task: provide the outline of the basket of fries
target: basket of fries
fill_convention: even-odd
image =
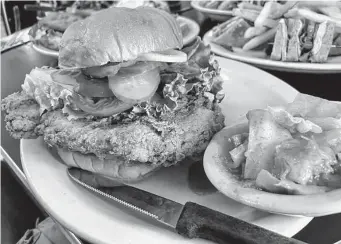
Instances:
[[[335,63],[341,63],[341,1],[330,0],[331,1],[270,1],[258,5],[247,2],[240,3],[231,11],[234,17],[220,24],[212,29],[211,42],[219,45],[233,52],[240,54],[247,54],[248,56],[267,59],[284,62],[299,62],[322,63],[330,62]]]

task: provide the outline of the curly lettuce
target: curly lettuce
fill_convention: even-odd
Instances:
[[[37,101],[40,107],[40,114],[42,114],[46,111],[50,111],[64,106],[73,106],[70,100],[71,95],[72,97],[72,92],[64,87],[54,82],[51,78],[51,73],[55,71],[55,69],[46,67],[32,69],[31,73],[26,75],[24,83],[22,86],[23,91]]]
[[[199,36],[193,43],[193,44],[181,50],[186,53],[189,61],[181,63],[172,63],[166,66],[161,72],[161,89],[159,89],[159,93],[162,97],[161,101],[151,101],[145,104],[135,106],[134,110],[139,112],[143,111],[154,116],[158,114],[163,114],[168,112],[172,113],[182,108],[192,101],[200,97],[204,97],[213,103],[218,103],[222,101],[225,95],[222,87],[223,81],[219,75],[220,73],[220,67],[211,52],[210,46],[204,45]]]

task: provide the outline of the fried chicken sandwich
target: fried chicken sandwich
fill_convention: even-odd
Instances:
[[[211,55],[209,46],[205,46],[199,37],[189,46],[183,47],[181,31],[174,17],[162,10],[148,7],[139,7],[135,9],[121,8],[111,8],[71,25],[62,36],[59,55],[59,68],[46,67],[33,69],[26,77],[21,91],[6,97],[2,102],[2,109],[6,114],[5,120],[7,129],[14,138],[32,139],[42,136],[47,145],[56,148],[65,164],[104,174],[122,181],[129,182],[140,180],[161,167],[174,165],[186,159],[201,156],[213,135],[224,126],[224,118],[218,104],[224,97],[218,64]]]

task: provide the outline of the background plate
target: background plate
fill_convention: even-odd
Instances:
[[[321,63],[323,64],[314,63],[287,62],[275,61],[268,59],[257,58],[239,54],[230,51],[216,44],[211,42],[212,30],[211,30],[204,34],[203,41],[207,44],[211,45],[212,52],[221,56],[235,60],[247,63],[252,64],[258,67],[273,70],[290,72],[303,73],[341,73],[341,63]]]
[[[156,244],[191,243],[212,243],[204,240],[188,240],[153,222],[148,221],[121,206],[97,197],[90,192],[75,184],[67,175],[66,168],[47,148],[43,142],[42,137],[34,140],[21,140],[21,155],[23,167],[29,185],[36,198],[41,204],[57,221],[80,237],[97,244],[128,243]],[[310,222],[313,218],[304,218],[270,214],[260,211],[237,202],[216,191],[199,192],[190,187],[188,175],[190,163],[184,164],[160,170],[151,177],[140,183],[133,185],[137,187],[182,203],[190,200],[271,230],[286,236],[293,236]],[[249,109],[263,107],[270,105],[274,106],[283,104],[293,100],[297,93],[295,89],[278,79],[265,72],[245,64],[221,58],[217,58],[222,68],[222,76],[226,81],[223,85],[227,95],[221,105],[226,118],[225,123],[229,125],[238,122]]]
[[[58,59],[59,52],[51,49],[49,49],[43,46],[32,43],[32,45],[33,49],[34,49],[38,52],[44,55],[55,57],[57,57]]]
[[[182,16],[178,16],[177,19],[178,21],[186,23],[188,27],[188,32],[183,38],[183,44],[184,46],[190,43],[195,40],[195,39],[198,35],[200,31],[200,28],[198,24],[193,20]]]

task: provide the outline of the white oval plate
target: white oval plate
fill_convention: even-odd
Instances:
[[[49,49],[41,45],[39,45],[32,43],[32,45],[33,49],[34,49],[38,52],[44,55],[50,56],[53,57],[57,57],[58,59],[59,52],[51,49]]]
[[[183,36],[183,44],[184,46],[190,43],[195,40],[195,39],[198,35],[200,31],[200,28],[198,24],[193,20],[186,17],[180,16],[178,16],[176,21],[183,22],[188,26],[188,34],[187,32],[185,36]]]
[[[195,1],[191,1],[191,6],[198,11],[202,13],[206,16],[214,20],[221,21],[225,21],[233,17],[232,13],[233,12],[229,10],[225,10],[211,9],[200,6],[199,2],[201,2],[197,0]]]
[[[216,134],[205,151],[204,160],[204,168],[207,176],[215,187],[221,192],[227,196],[239,202],[261,210],[279,214],[314,217],[322,216],[341,212],[341,189],[322,194],[308,195],[285,195],[270,193],[247,187],[240,181],[236,179],[234,175],[230,172],[223,159],[229,153],[226,149],[227,139],[233,135],[247,131],[248,127],[247,123],[242,123],[240,124],[231,126],[225,128]]]
[[[261,68],[272,70],[291,72],[302,73],[341,73],[341,63],[324,63],[320,64],[316,63],[286,62],[276,61],[268,59],[258,58],[252,57],[245,55],[235,53],[228,50],[223,47],[212,42],[211,41],[212,34],[212,30],[211,30],[204,34],[203,41],[207,44],[211,45],[212,52],[218,55],[235,60],[251,64]]]
[[[202,240],[188,240],[162,227],[151,222],[147,222],[138,217],[131,212],[116,204],[110,203],[96,196],[77,185],[68,178],[66,168],[57,158],[52,155],[43,142],[42,137],[35,140],[21,140],[21,155],[23,168],[29,185],[38,201],[57,221],[77,235],[92,243],[101,244],[119,243],[123,244],[134,243],[150,244],[197,243],[212,243]],[[210,194],[198,195],[189,188],[187,177],[189,164],[185,163],[177,166],[163,169],[144,181],[134,186],[182,203],[192,201],[274,231],[283,235],[291,237],[307,225],[313,219],[270,214],[239,203],[217,192]],[[293,100],[296,95],[297,91],[285,83],[265,72],[245,64],[221,58],[217,58],[222,68],[222,78],[227,79],[224,85],[226,92],[226,97],[221,105],[223,112],[226,117],[225,121],[227,125],[237,122],[249,109],[271,105],[275,106]]]

